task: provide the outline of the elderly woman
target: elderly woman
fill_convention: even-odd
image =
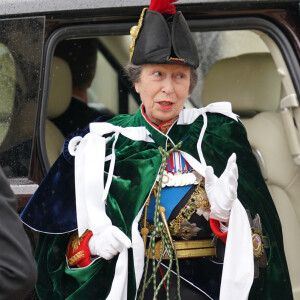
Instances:
[[[184,18],[169,1],[152,1],[148,10],[143,9],[138,25],[130,31],[133,37],[130,61],[127,70],[143,103],[135,115],[120,115],[105,123],[97,122],[90,124],[89,132],[79,131],[66,140],[63,153],[50,170],[22,214],[23,222],[42,233],[35,253],[39,268],[37,291],[40,299],[136,299],[166,299],[180,297],[187,299],[269,299],[292,299],[291,287],[283,249],[281,228],[277,213],[247,139],[245,129],[232,111],[229,103],[220,103],[197,109],[183,109],[184,103],[190,94],[197,80],[196,69],[199,63],[196,47]]]

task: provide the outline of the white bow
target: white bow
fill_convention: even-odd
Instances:
[[[75,181],[76,203],[76,207],[78,230],[79,237],[88,229],[96,233],[107,224],[102,223],[108,218],[101,218],[105,213],[105,203],[112,180],[115,163],[115,146],[120,134],[132,140],[139,141],[154,142],[150,135],[149,131],[144,127],[128,127],[124,128],[107,123],[95,123],[90,123],[90,132],[82,138],[77,136],[72,139],[69,144],[68,149],[71,155],[75,156]],[[111,160],[107,180],[104,188],[104,167],[106,151],[106,142],[114,137],[115,138],[112,147]],[[110,133],[114,134],[108,138],[102,136]]]
[[[232,111],[232,106],[230,102],[223,101],[225,102],[220,102],[212,103],[204,107],[200,108],[187,109],[183,110],[180,112],[179,117],[177,124],[180,125],[188,125],[194,122],[199,116],[204,114],[208,112],[213,113],[219,113],[227,116],[237,121],[238,119],[238,115],[234,114]]]
[[[232,112],[232,107],[230,102],[215,102],[217,103],[212,103],[205,107],[199,108],[189,109],[185,109],[180,112],[178,121],[177,122],[178,125],[188,125],[192,123],[201,115],[203,116],[203,125],[198,139],[197,146],[197,150],[200,158],[200,162],[206,167],[206,163],[202,151],[202,146],[201,146],[204,134],[206,130],[207,126],[207,117],[206,112],[215,113],[219,113],[227,116],[237,121],[238,121],[238,116]]]

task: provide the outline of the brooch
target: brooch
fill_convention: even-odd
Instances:
[[[270,247],[269,246],[268,240],[266,236],[263,236],[262,229],[262,225],[261,220],[259,214],[256,214],[254,218],[252,219],[251,215],[249,210],[246,210],[252,232],[253,253],[254,257],[254,278],[258,278],[259,276],[259,268],[266,268],[268,264],[267,254],[266,253],[265,249]]]
[[[258,259],[261,257],[262,257],[264,250],[262,238],[262,233],[257,230],[253,229],[255,230],[252,230],[252,235],[253,249],[253,253],[255,258]]]

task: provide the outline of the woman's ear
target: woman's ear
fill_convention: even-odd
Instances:
[[[139,82],[140,81],[134,83],[134,84],[136,92],[139,94],[139,89],[140,87]]]

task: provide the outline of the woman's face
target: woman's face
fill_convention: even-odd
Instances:
[[[189,66],[156,64],[143,64],[139,81],[135,83],[135,89],[139,94],[144,105],[146,114],[150,121],[157,125],[158,125],[177,116],[182,109],[185,101],[189,95],[190,77],[191,70]]]

